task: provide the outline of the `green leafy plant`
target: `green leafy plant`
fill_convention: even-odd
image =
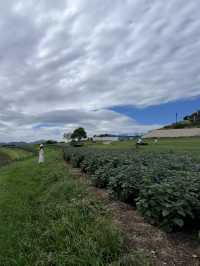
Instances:
[[[110,193],[116,198],[129,203],[135,204],[135,200],[138,196],[139,194],[140,188],[143,182],[143,177],[145,176],[145,172],[142,166],[140,165],[128,165],[130,166],[125,165],[116,169],[116,174],[111,176],[109,184]]]
[[[78,139],[79,142],[82,138],[87,138],[87,134],[84,128],[80,127],[76,129],[75,129],[71,136],[72,139]]]
[[[141,188],[140,193],[137,204],[139,210],[149,221],[160,225],[167,230],[170,231],[177,228],[181,228],[184,226],[194,224],[198,224],[200,217],[198,211],[200,207],[200,174],[195,174],[187,173],[181,172],[183,173],[177,173],[174,177],[167,180],[161,183],[156,183],[144,186]]]
[[[109,149],[73,148],[67,147],[64,152],[64,158],[72,163],[73,166],[80,167],[82,171],[89,175],[94,185],[103,188],[108,188],[111,195],[117,199],[136,205],[139,211],[143,214],[146,219],[152,223],[159,225],[169,231],[183,228],[189,226],[195,226],[198,230],[200,222],[200,160],[186,154],[177,154],[173,152],[161,152],[157,153],[153,152],[145,153],[139,151],[127,150],[123,151]]]

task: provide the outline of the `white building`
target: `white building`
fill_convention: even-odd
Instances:
[[[117,136],[94,136],[93,139],[94,141],[109,142],[110,142],[110,143],[115,141],[119,141],[119,137]]]

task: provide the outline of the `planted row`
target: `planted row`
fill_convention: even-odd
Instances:
[[[64,150],[64,156],[65,160],[70,161],[73,166],[81,168],[81,170],[89,175],[95,186],[103,188],[108,188],[112,196],[120,200],[136,205],[139,211],[152,223],[160,225],[168,230],[171,230],[188,226],[195,226],[198,230],[200,222],[200,176],[199,172],[200,166],[200,160],[187,155],[178,155],[174,153],[151,153],[135,152],[131,150],[122,151],[114,150],[102,150],[87,148],[73,148],[69,147]]]

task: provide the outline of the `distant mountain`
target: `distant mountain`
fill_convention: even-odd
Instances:
[[[0,146],[23,146],[31,144],[39,144],[44,143],[47,141],[45,140],[36,140],[38,141],[28,142],[18,141],[8,142],[4,142],[0,143]]]
[[[22,142],[18,141],[20,142],[4,142],[0,143],[0,146],[23,146],[29,144],[26,142]]]
[[[46,142],[48,140],[37,140],[35,141],[29,143],[31,144],[41,144]]]

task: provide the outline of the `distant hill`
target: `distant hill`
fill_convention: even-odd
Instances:
[[[0,146],[23,146],[31,144],[39,144],[44,143],[47,141],[45,140],[36,140],[38,141],[28,142],[18,141],[8,142],[4,142],[0,143]]]
[[[38,140],[30,142],[30,144],[41,144],[46,142],[48,140],[43,140],[45,139],[41,140]]]
[[[7,142],[3,143],[5,142],[0,143],[0,146],[23,146],[29,144],[26,142],[22,142],[18,141],[20,142]]]
[[[168,125],[161,129],[175,129],[192,128],[200,128],[200,110],[199,110],[195,112],[190,115],[186,116],[185,116],[183,120],[176,123],[174,123],[170,125]]]

